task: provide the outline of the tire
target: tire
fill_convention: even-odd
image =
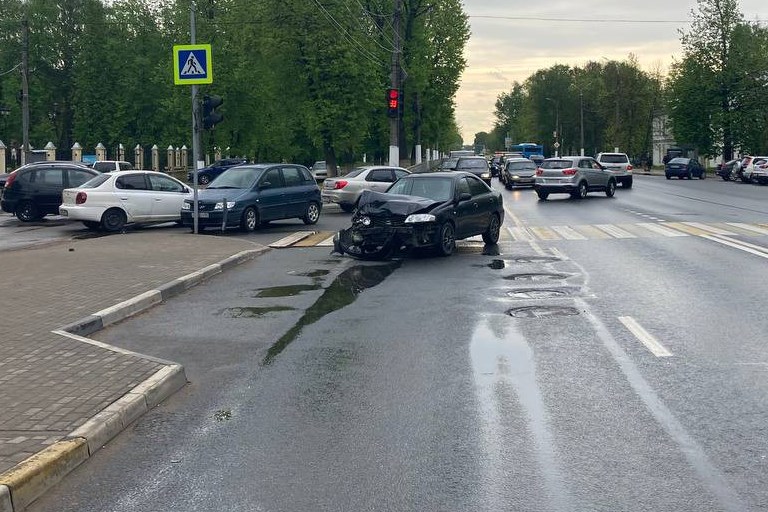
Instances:
[[[308,225],[312,225],[317,223],[319,219],[320,213],[320,208],[316,202],[312,201],[307,207],[306,213],[302,218],[304,224]]]
[[[608,183],[605,190],[605,195],[610,198],[614,197],[616,189],[616,183],[615,181],[611,179]]]
[[[514,184],[508,180],[504,182],[505,189],[508,190],[513,190],[514,188]]]
[[[198,181],[200,185],[205,185],[209,184],[211,180],[209,176],[206,174],[202,174],[198,176]]]
[[[665,175],[667,180],[670,180],[671,179],[671,175],[667,174]]]
[[[706,179],[706,172],[702,172],[699,177],[700,180]]]
[[[688,180],[692,180],[693,178],[692,172],[689,171],[686,177]]]
[[[101,229],[101,224],[100,222],[92,221],[82,221],[86,228],[93,231],[97,231]]]
[[[751,178],[746,175],[747,174],[742,174],[741,179],[742,182],[745,183],[751,183]]]
[[[581,181],[578,185],[577,189],[570,194],[573,199],[582,199],[586,198],[588,190],[587,184],[585,181]]]
[[[351,213],[355,209],[355,205],[343,204],[340,203],[339,205],[342,211],[343,211],[347,213]]]
[[[123,229],[127,221],[124,211],[118,208],[111,208],[102,215],[101,224],[102,229],[108,232],[117,232]]]
[[[544,201],[548,199],[549,194],[548,192],[538,191],[536,191],[537,194],[540,200]]]
[[[487,244],[495,244],[498,242],[500,234],[500,223],[499,216],[495,214],[492,214],[487,230],[482,234],[483,241]]]
[[[634,179],[630,178],[627,180],[623,181],[622,186],[622,188],[628,189],[632,188],[633,184],[633,180]]]
[[[257,210],[251,206],[246,208],[242,215],[240,223],[240,227],[243,231],[247,232],[251,232],[255,231],[259,224],[259,216]]]
[[[438,244],[436,248],[439,255],[445,257],[449,256],[454,252],[455,246],[455,233],[453,225],[448,221],[441,226]]]
[[[31,201],[23,201],[17,206],[15,211],[15,215],[17,219],[23,222],[30,222],[39,220],[42,218],[36,205]]]

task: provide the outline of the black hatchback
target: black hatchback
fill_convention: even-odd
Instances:
[[[666,179],[670,179],[674,176],[680,179],[691,179],[694,177],[701,179],[706,179],[706,172],[703,166],[695,158],[688,158],[678,157],[670,160],[665,166],[665,173]]]
[[[58,214],[59,207],[62,203],[62,193],[64,189],[78,187],[101,173],[92,169],[73,163],[49,162],[30,164],[21,167],[9,175],[2,190],[0,205],[3,211],[14,214],[20,220],[26,222],[39,220],[49,214]]]

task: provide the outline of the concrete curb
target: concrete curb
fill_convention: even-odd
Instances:
[[[20,512],[145,413],[186,385],[187,381],[183,366],[136,353],[83,337],[145,310],[183,292],[210,277],[256,257],[270,248],[266,247],[254,250],[246,250],[200,270],[187,275],[65,326],[53,332],[119,352],[132,354],[167,365],[91,418],[63,439],[21,462],[11,469],[0,475],[0,512]]]

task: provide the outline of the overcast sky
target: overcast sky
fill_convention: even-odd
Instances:
[[[665,74],[674,56],[680,56],[679,29],[690,27],[690,11],[698,6],[695,0],[554,0],[544,1],[464,0],[465,11],[470,17],[471,36],[466,50],[467,64],[457,96],[457,119],[465,144],[472,144],[476,132],[492,130],[496,98],[502,93],[510,91],[513,81],[522,82],[537,70],[557,64],[580,66],[591,60],[598,61],[603,59],[624,60],[631,53],[636,54],[642,70],[651,71],[658,68]],[[740,0],[741,10],[747,20],[768,20],[768,2],[764,0]],[[589,21],[594,19],[615,20],[639,20],[639,23],[597,23]],[[571,21],[550,21],[554,19]]]

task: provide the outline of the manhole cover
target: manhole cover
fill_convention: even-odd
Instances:
[[[555,280],[560,280],[568,278],[569,276],[565,274],[553,273],[524,273],[520,274],[514,274],[504,277],[504,279],[518,281],[532,281]]]
[[[570,291],[565,289],[524,289],[507,292],[507,295],[514,298],[525,299],[539,299],[559,297],[570,295]]]
[[[541,263],[550,262],[561,261],[561,259],[557,257],[549,256],[524,256],[520,257],[516,257],[511,260],[518,263],[534,263],[543,262]]]
[[[544,318],[558,316],[574,316],[579,314],[578,309],[572,307],[562,306],[527,306],[523,307],[513,308],[506,312],[511,316],[517,318]]]

